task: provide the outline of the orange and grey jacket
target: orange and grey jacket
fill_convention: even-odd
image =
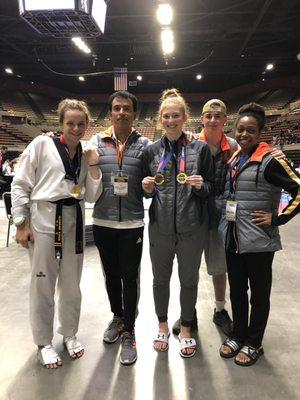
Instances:
[[[219,229],[223,239],[223,243],[226,248],[230,245],[232,251],[232,233],[233,233],[235,244],[235,250],[239,253],[276,251],[281,249],[281,245],[278,226],[285,223],[300,211],[300,180],[296,173],[285,160],[277,160],[270,155],[271,149],[267,143],[261,142],[243,165],[238,171],[235,177],[235,185],[234,196],[237,202],[237,214],[235,223],[230,223],[226,221],[225,214],[226,200],[232,195],[230,192],[230,177],[231,169],[228,171],[223,199],[222,217]],[[272,224],[259,227],[253,223],[250,214],[256,210],[263,210],[272,213]],[[278,213],[278,207],[282,188],[291,194],[292,198],[287,207],[280,213]],[[236,163],[240,156],[240,149],[232,157],[229,163],[231,167]]]
[[[215,177],[211,192],[207,204],[209,220],[209,229],[217,229],[221,218],[222,200],[222,196],[224,192],[225,185],[228,166],[228,161],[231,157],[234,152],[238,149],[238,145],[235,139],[231,138],[227,136],[223,133],[220,144],[220,150],[213,157],[215,168]],[[207,141],[204,130],[202,130],[199,136],[199,140],[207,143]]]

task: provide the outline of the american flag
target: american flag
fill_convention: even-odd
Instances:
[[[123,90],[127,90],[127,68],[114,68],[114,90],[116,91]]]

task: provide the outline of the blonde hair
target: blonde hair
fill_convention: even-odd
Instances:
[[[58,111],[57,109],[59,119],[59,123],[62,124],[64,119],[65,113],[66,111],[71,110],[77,110],[84,113],[86,117],[86,121],[87,123],[89,122],[91,118],[89,110],[87,105],[85,101],[81,101],[76,99],[69,99],[67,98],[63,100],[58,104]]]
[[[177,88],[173,88],[171,89],[167,89],[163,91],[161,96],[160,99],[160,103],[162,103],[165,99],[173,97],[174,98],[178,97],[182,97],[180,93]]]
[[[157,117],[158,123],[159,128],[162,128],[161,124],[162,112],[163,109],[168,106],[176,105],[180,107],[185,115],[189,116],[189,108],[186,102],[179,91],[175,88],[171,88],[173,89],[168,89],[164,90],[160,98],[160,104]]]

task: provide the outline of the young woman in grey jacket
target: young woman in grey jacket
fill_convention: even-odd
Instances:
[[[142,182],[143,189],[149,197],[153,197],[149,213],[150,217],[149,229],[150,253],[153,270],[153,286],[155,309],[159,322],[158,333],[154,341],[154,348],[158,351],[166,351],[168,347],[169,332],[168,319],[169,287],[174,257],[177,256],[180,285],[181,325],[179,337],[180,347],[180,356],[185,357],[192,357],[197,349],[195,339],[191,337],[191,325],[193,318],[197,295],[198,273],[205,237],[207,233],[207,222],[203,210],[205,201],[209,195],[214,177],[214,170],[212,157],[207,144],[199,141],[189,141],[186,134],[181,130],[188,117],[187,105],[184,100],[176,90],[169,90],[164,93],[159,110],[159,120],[165,132],[161,139],[144,149],[144,157],[145,177]]]

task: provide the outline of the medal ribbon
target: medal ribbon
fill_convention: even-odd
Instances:
[[[166,150],[165,148],[163,155],[160,160],[158,165],[157,172],[158,173],[162,173],[166,167],[174,153],[170,152],[169,151],[166,155]]]
[[[158,173],[162,173],[166,167],[168,163],[172,157],[172,155],[176,161],[176,156],[174,150],[170,151],[167,154],[167,150],[165,148],[163,155],[160,160],[158,165],[157,172]],[[185,173],[186,161],[186,143],[183,139],[182,144],[181,156],[179,164],[179,172],[181,173]]]
[[[80,172],[81,163],[82,149],[81,143],[78,144],[77,149],[76,157],[74,157],[74,160],[71,160],[69,151],[65,142],[63,136],[59,137],[60,138],[54,137],[53,139],[62,160],[65,170],[66,175],[64,179],[73,180],[74,184],[77,185]]]
[[[181,156],[179,164],[179,173],[185,173],[186,165],[186,143],[183,143],[182,145]]]
[[[76,151],[76,155],[73,160],[71,159],[70,155],[69,150],[66,143],[63,135],[61,135],[60,138],[60,142],[64,144],[66,152],[67,152],[70,165],[72,171],[72,175],[75,186],[76,184],[77,186],[80,172],[80,167],[81,167],[80,163],[82,152],[81,142],[79,144]]]

